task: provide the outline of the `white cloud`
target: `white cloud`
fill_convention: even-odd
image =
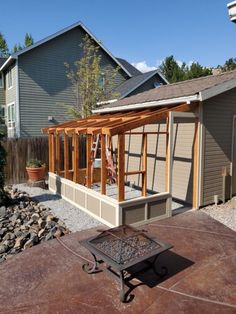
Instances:
[[[149,71],[156,70],[157,68],[153,66],[148,66],[146,62],[147,61],[139,61],[141,62],[133,63],[131,64],[138,69],[140,71],[144,73]]]
[[[162,63],[165,59],[158,59],[156,63],[156,66],[149,66],[146,61],[141,61],[136,63],[134,62],[131,64],[135,67],[140,71],[144,73],[147,72],[154,70],[156,70]],[[183,61],[179,60],[176,60],[176,61],[180,68],[183,64]],[[189,67],[195,62],[191,60],[186,63],[186,65]]]

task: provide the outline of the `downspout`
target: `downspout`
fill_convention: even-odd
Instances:
[[[203,156],[204,158],[204,139],[203,135],[204,135],[203,115],[203,104],[200,100],[199,105],[199,126],[198,145],[198,159],[199,163],[198,166],[198,182],[197,187],[198,185],[197,202],[197,209],[199,209],[202,204],[203,192],[203,177],[204,161]]]

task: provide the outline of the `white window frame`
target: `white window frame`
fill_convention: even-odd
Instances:
[[[11,67],[10,69],[7,73],[7,86],[8,90],[12,89],[13,87],[13,72]],[[11,82],[9,79],[10,75],[11,77]],[[11,84],[12,85],[9,84],[10,82]]]
[[[2,88],[3,90],[4,86],[4,77],[3,73],[0,73],[0,88]]]
[[[7,105],[7,111],[6,115],[7,119],[7,128],[10,129],[15,129],[16,125],[16,109],[15,102],[13,102],[8,104]],[[10,120],[9,119],[9,108],[10,106],[14,106],[14,119]]]

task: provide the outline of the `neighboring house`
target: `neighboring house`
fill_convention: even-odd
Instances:
[[[85,34],[89,34],[100,47],[99,52],[101,56],[101,64],[103,68],[115,68],[120,67],[116,79],[116,86],[121,98],[167,83],[164,77],[157,71],[146,73],[143,74],[126,61],[115,57],[93,36],[80,21],[67,28],[38,42],[31,46],[11,55],[0,68],[0,72],[4,77],[4,90],[0,97],[3,97],[5,90],[5,103],[7,115],[8,136],[26,137],[42,135],[41,128],[48,126],[52,126],[68,119],[68,105],[75,105],[75,97],[70,82],[66,76],[65,62],[71,64],[80,59],[82,55],[81,43]]]
[[[5,110],[4,112],[5,104],[5,97],[4,82],[4,78],[3,73],[0,72],[0,108],[1,112],[0,113],[3,118],[5,115]],[[0,69],[5,62],[6,60],[6,58],[4,58],[0,57]]]

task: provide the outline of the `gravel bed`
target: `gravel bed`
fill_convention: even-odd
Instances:
[[[12,186],[17,189],[23,191],[29,194],[32,199],[37,201],[42,204],[48,207],[51,212],[57,217],[64,222],[66,226],[69,230],[73,232],[88,229],[103,225],[99,221],[84,212],[63,199],[59,196],[54,194],[48,190],[42,189],[38,187],[30,187],[25,184],[17,184]]]
[[[207,214],[213,218],[217,220],[231,229],[235,231],[236,231],[236,198],[233,198],[233,199],[229,201],[224,204],[216,205],[212,205],[202,208],[201,211]]]

